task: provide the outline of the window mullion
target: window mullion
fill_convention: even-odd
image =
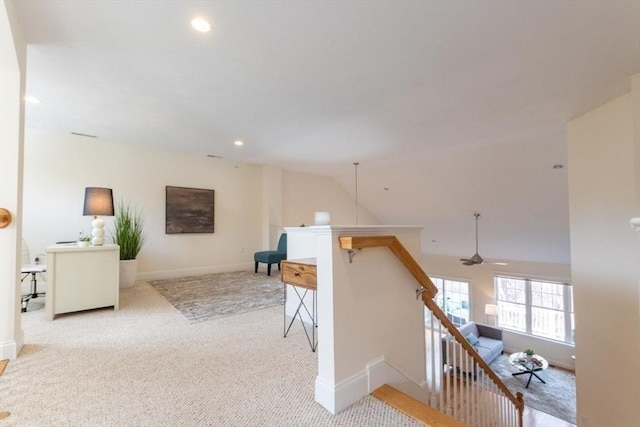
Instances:
[[[565,342],[572,343],[571,330],[571,294],[572,288],[571,290],[567,284],[562,287],[563,291],[564,313],[565,335]]]
[[[531,282],[528,278],[525,281],[525,298],[526,320],[526,326],[527,334],[532,335],[532,295]]]

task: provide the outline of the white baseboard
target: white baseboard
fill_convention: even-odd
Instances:
[[[136,274],[136,281],[158,280],[165,279],[169,279],[194,275],[199,275],[219,273],[227,272],[253,270],[254,266],[253,262],[247,263],[200,267],[170,270],[141,273]]]
[[[315,388],[315,400],[331,413],[335,415],[363,398],[382,385],[388,384],[422,402],[427,403],[426,379],[416,379],[408,375],[391,362],[382,356],[367,364],[366,369],[334,386],[327,381],[320,377],[316,377]]]
[[[367,367],[369,382],[369,393],[381,386],[387,384],[408,395],[426,404],[428,398],[428,394],[426,386],[426,378],[418,379],[413,377],[405,372],[398,366],[390,360],[386,360],[383,356],[369,363]]]
[[[320,377],[316,377],[315,388],[315,400],[332,414],[336,415],[369,394],[367,372],[363,371],[334,386]]]
[[[23,335],[21,330],[20,335],[17,340],[13,340],[0,343],[0,360],[8,359],[15,360],[22,349],[24,345],[23,340]]]

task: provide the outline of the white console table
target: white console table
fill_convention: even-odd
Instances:
[[[66,313],[113,306],[116,311],[119,307],[119,246],[113,244],[100,246],[80,247],[74,244],[56,244],[47,248],[47,289],[45,303],[45,312],[46,320],[53,320],[56,314]]]

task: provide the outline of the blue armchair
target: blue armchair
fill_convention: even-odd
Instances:
[[[282,233],[278,241],[277,250],[273,251],[262,251],[254,253],[255,269],[255,273],[259,272],[258,271],[258,267],[259,263],[263,263],[267,264],[267,273],[270,277],[271,269],[271,265],[277,263],[279,271],[280,269],[280,261],[287,259],[287,237],[286,233]]]

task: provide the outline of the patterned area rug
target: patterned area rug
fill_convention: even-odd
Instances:
[[[522,392],[524,397],[525,405],[569,422],[576,425],[576,406],[575,373],[559,368],[552,367],[536,373],[547,383],[545,384],[533,377],[528,388],[525,388],[529,375],[512,376],[512,372],[519,372],[509,364],[507,355],[501,355],[489,365],[499,377],[503,380],[505,384],[513,393]]]
[[[250,271],[242,271],[160,280],[156,280],[148,282],[160,295],[172,305],[192,324],[283,304],[284,300],[283,285],[278,275],[268,276]]]

